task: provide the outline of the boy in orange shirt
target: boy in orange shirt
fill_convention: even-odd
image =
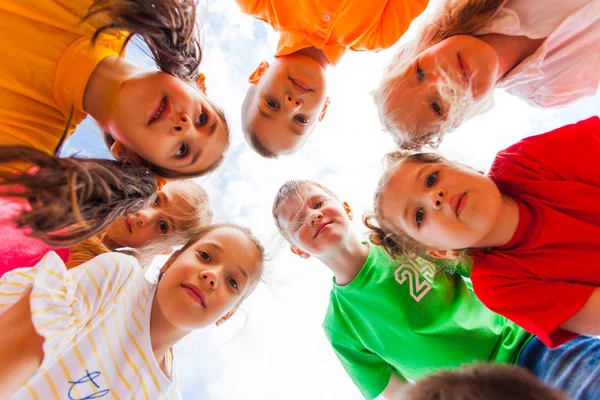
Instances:
[[[323,120],[329,101],[326,92],[325,68],[329,65],[336,65],[347,49],[358,51],[377,51],[392,47],[407,29],[411,21],[426,8],[428,0],[372,0],[368,1],[346,0],[236,0],[243,12],[267,23],[281,34],[273,63],[262,62],[249,78],[250,85],[242,106],[242,128],[248,142],[262,157],[275,158],[281,154],[290,154],[302,146],[314,129],[317,121]]]

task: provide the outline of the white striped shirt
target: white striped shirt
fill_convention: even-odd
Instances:
[[[0,314],[19,299],[26,288],[33,284],[30,303],[33,323],[38,333],[44,337],[44,359],[38,370],[11,398],[15,400],[44,399],[68,400],[99,399],[177,399],[181,397],[178,386],[161,371],[151,347],[149,326],[152,303],[156,287],[145,279],[143,271],[133,257],[117,253],[104,254],[68,272],[63,262],[55,253],[50,252],[34,267],[14,270],[4,275],[0,281]],[[167,370],[172,371],[173,360],[170,352],[167,358]]]

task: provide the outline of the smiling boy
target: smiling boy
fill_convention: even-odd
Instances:
[[[242,12],[267,23],[281,35],[273,63],[262,62],[249,78],[250,86],[242,106],[242,127],[249,144],[263,157],[275,158],[279,155],[293,153],[304,144],[315,128],[317,122],[323,119],[329,103],[325,71],[328,66],[337,64],[347,49],[358,51],[378,51],[392,47],[407,29],[411,21],[427,7],[428,0],[374,0],[365,2],[353,0],[343,2],[332,0],[236,0]]]

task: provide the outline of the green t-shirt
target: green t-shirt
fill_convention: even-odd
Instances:
[[[326,333],[337,355],[347,372],[366,398],[376,398],[387,386],[393,369],[405,379],[416,380],[442,369],[451,369],[475,361],[491,361],[516,364],[521,350],[532,336],[505,318],[487,309],[478,299],[462,277],[438,272],[433,264],[423,259],[392,261],[381,247],[371,245],[368,259],[357,277],[346,286],[333,285],[328,308],[323,325]]]

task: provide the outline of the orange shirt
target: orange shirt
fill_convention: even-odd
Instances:
[[[307,47],[313,46],[324,51],[331,65],[336,65],[347,49],[358,51],[379,51],[390,47],[396,43],[401,36],[408,28],[412,20],[426,8],[428,0],[236,0],[243,12],[267,23],[280,33],[280,39],[277,50],[276,56],[287,55]]]

